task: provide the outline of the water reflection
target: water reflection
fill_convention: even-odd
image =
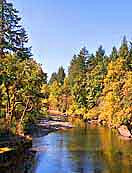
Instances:
[[[0,173],[33,173],[35,170],[36,159],[35,156],[35,152],[32,152],[28,150],[29,151],[23,151],[25,152],[19,151],[15,151],[10,154],[9,152],[8,156],[6,153],[4,156],[0,156]]]
[[[125,173],[131,173],[132,167],[132,153],[131,149],[132,141],[126,141],[120,138],[115,132],[110,130],[106,128],[88,126],[88,128],[77,128],[63,132],[59,132],[51,134],[42,139],[42,144],[47,144],[48,148],[46,152],[42,154],[41,152],[38,157],[40,158],[38,166],[36,170],[36,173],[44,172],[49,173],[53,172],[56,173]]]
[[[43,145],[44,150],[36,153],[24,153],[21,155],[19,153],[12,157],[12,162],[9,164],[8,169],[0,167],[0,172],[5,173],[131,173],[132,167],[132,152],[131,148],[132,144],[132,141],[128,141],[121,138],[113,131],[106,128],[93,126],[86,126],[86,124],[81,123],[80,127],[74,129],[52,133],[47,136],[42,137],[34,139],[34,147],[42,147]]]

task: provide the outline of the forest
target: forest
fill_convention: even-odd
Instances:
[[[123,124],[127,125],[131,125],[132,107],[132,85],[131,87],[132,79],[132,45],[130,41],[129,43],[124,35],[120,48],[118,49],[114,46],[109,56],[105,54],[105,49],[101,46],[99,47],[95,54],[90,54],[86,48],[86,47],[82,48],[78,54],[73,56],[73,57],[68,68],[68,74],[66,75],[64,71],[63,67],[60,67],[57,73],[53,73],[49,82],[45,87],[45,92],[47,93],[48,97],[47,101],[52,109],[58,109],[59,111],[66,112],[70,116],[75,115],[85,120],[92,119],[98,119],[101,124],[109,127],[116,128]]]
[[[9,3],[5,0],[0,0],[0,131],[10,131],[15,134],[22,135],[29,122],[33,122],[38,118],[48,116],[48,110],[55,110],[66,114],[70,117],[75,116],[84,120],[97,118],[102,125],[114,128],[118,128],[121,124],[131,125],[132,117],[132,43],[124,36],[120,46],[118,50],[114,45],[111,51],[110,55],[106,55],[104,48],[101,45],[95,53],[89,53],[89,49],[83,46],[78,53],[72,57],[68,67],[68,73],[65,73],[65,70],[61,64],[57,72],[53,72],[48,82],[47,75],[41,65],[36,62],[35,58],[32,54],[31,47],[27,47],[28,40],[28,36],[24,28],[21,24],[21,18],[19,17],[19,13],[14,7],[12,3]]]

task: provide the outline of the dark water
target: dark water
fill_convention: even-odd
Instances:
[[[15,168],[12,172],[15,173],[132,173],[132,141],[125,140],[120,137],[114,132],[106,128],[100,127],[92,127],[88,126],[87,128],[81,127],[83,128],[78,128],[52,133],[46,136],[34,139],[34,147],[38,147],[41,151],[33,154],[29,153],[24,155],[25,159],[22,159],[22,155],[17,156],[17,163]],[[8,169],[1,173],[11,172],[12,171]],[[18,170],[15,172],[15,169]],[[19,161],[21,157],[21,161]]]

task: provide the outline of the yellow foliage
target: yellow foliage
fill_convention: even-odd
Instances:
[[[78,105],[74,102],[69,106],[69,109],[67,111],[68,115],[72,115],[75,114],[77,109],[78,109]]]
[[[99,119],[101,120],[105,120],[109,125],[116,126],[116,127],[126,120],[130,118],[131,116],[131,109],[129,104],[127,105],[128,96],[132,94],[132,72],[126,72],[124,67],[125,61],[125,59],[119,58],[115,61],[113,61],[109,63],[108,68],[108,72],[104,80],[104,84],[103,95],[101,103],[100,102],[98,110],[99,114]]]
[[[92,118],[99,115],[100,112],[99,111],[98,107],[95,107],[91,109],[86,113],[85,112],[84,119],[88,118]]]
[[[5,152],[11,151],[13,149],[6,147],[2,148],[0,148],[0,154],[4,153]]]

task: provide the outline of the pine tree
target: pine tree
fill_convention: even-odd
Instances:
[[[63,85],[65,76],[66,76],[65,73],[64,69],[61,65],[61,67],[59,67],[57,75],[57,81],[62,85]]]
[[[57,73],[55,72],[54,71],[51,75],[51,77],[49,81],[49,84],[51,84],[55,81],[57,81]]]
[[[124,36],[122,42],[121,46],[119,50],[119,56],[125,58],[123,59],[127,59],[129,49],[128,48],[128,44],[126,36]]]
[[[115,46],[112,48],[111,56],[110,54],[110,59],[115,60],[118,58],[118,52]]]
[[[25,47],[25,43],[29,42],[28,41],[28,38],[24,28],[20,25],[21,18],[18,15],[18,11],[14,8],[12,3],[9,3],[5,0],[0,0],[0,54],[3,55],[4,53],[8,53],[11,52],[16,53],[19,57],[26,58],[31,56],[30,48]]]
[[[88,58],[89,57],[88,52],[86,48],[87,47],[85,47],[81,49],[78,55],[74,55],[72,59],[68,70],[68,74],[71,86],[72,86],[77,82],[79,78],[83,76],[85,73],[87,68],[87,64]]]
[[[98,61],[102,60],[105,56],[105,51],[102,46],[103,45],[101,45],[96,52],[96,57],[97,61]]]

